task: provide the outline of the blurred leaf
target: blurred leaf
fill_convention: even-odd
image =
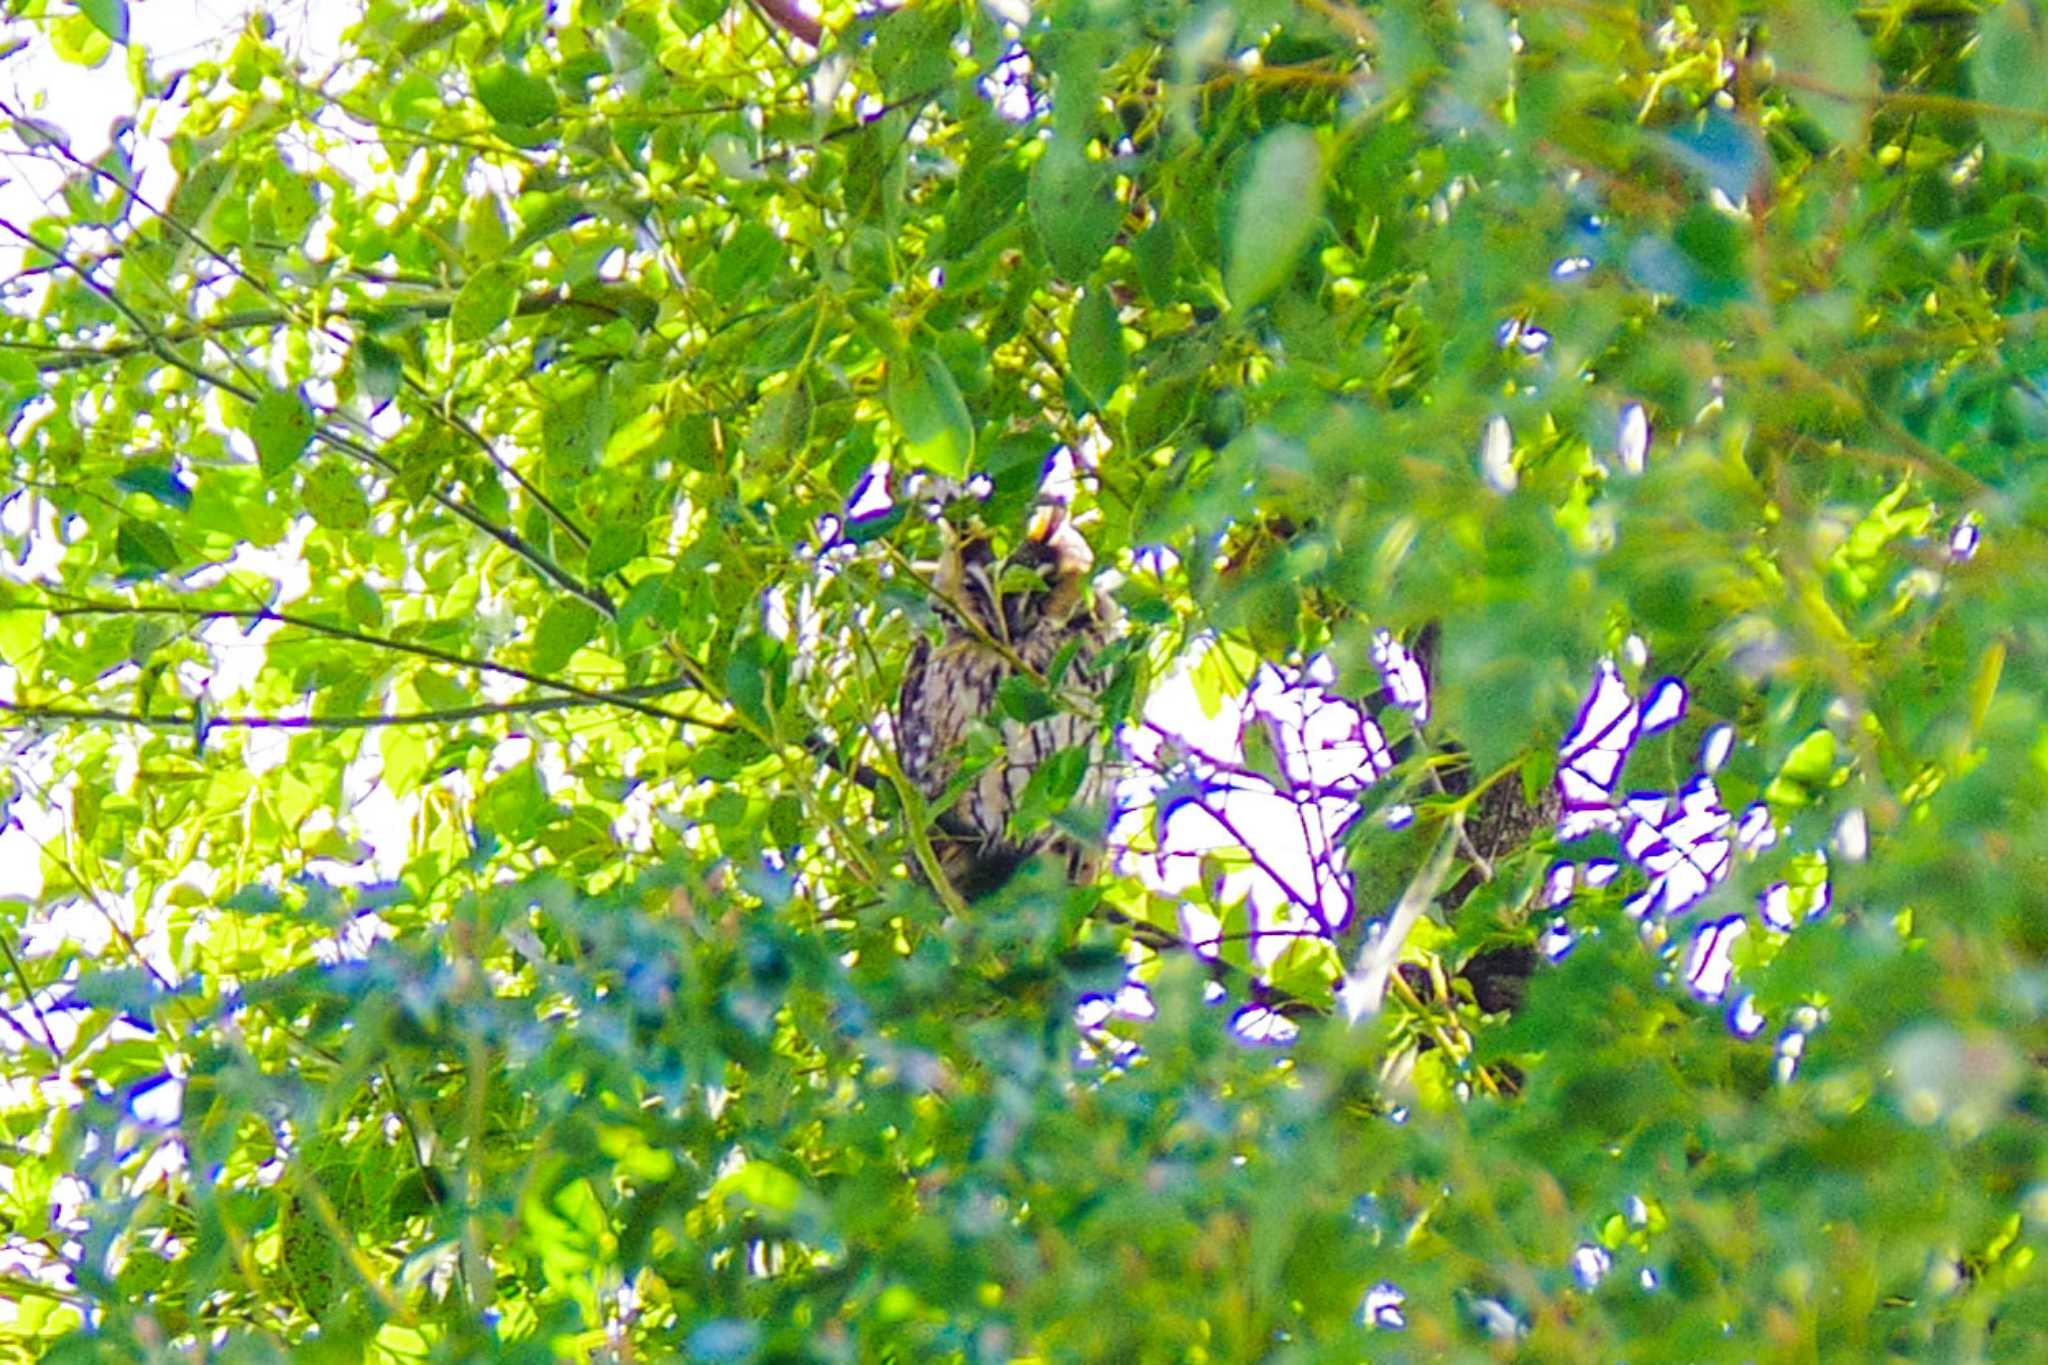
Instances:
[[[503,123],[533,128],[553,117],[559,106],[554,91],[546,81],[505,63],[497,63],[474,72],[472,78],[477,99],[491,116]]]
[[[390,402],[402,388],[404,375],[403,359],[399,353],[370,337],[365,337],[357,345],[355,357],[364,390],[375,402],[380,404]]]
[[[148,578],[174,570],[180,564],[180,555],[169,534],[156,524],[123,517],[115,541],[115,552],[122,576],[129,579]]]
[[[1244,309],[1263,301],[1291,275],[1303,251],[1321,228],[1323,194],[1322,159],[1314,133],[1305,127],[1287,126],[1268,132],[1253,150],[1250,170],[1237,195],[1230,237],[1226,287],[1234,307]]]
[[[1842,0],[1777,0],[1769,7],[1771,44],[1781,76],[1801,103],[1835,142],[1861,149],[1870,108],[1880,88],[1869,44],[1855,20],[1853,9]]]
[[[2004,0],[1989,7],[1983,14],[1978,40],[1971,57],[1971,79],[1977,98],[2012,112],[1985,110],[1979,121],[1988,140],[2011,156],[2038,149],[2048,128],[2048,83],[2042,76],[2048,69],[2048,17],[2037,0]]]
[[[1029,201],[1032,221],[1050,263],[1061,276],[1072,281],[1084,280],[1094,271],[1117,234],[1122,215],[1111,193],[1107,172],[1075,145],[1059,140],[1052,142],[1030,172]]]

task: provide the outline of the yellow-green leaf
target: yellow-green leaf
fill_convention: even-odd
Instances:
[[[259,466],[266,477],[274,477],[293,466],[303,454],[315,428],[315,419],[305,400],[295,391],[273,390],[259,399],[251,411],[247,432],[258,453]]]
[[[369,503],[355,474],[340,464],[331,460],[317,465],[306,473],[302,489],[302,497],[307,511],[319,525],[334,530],[349,531],[362,529],[369,521]]]
[[[937,355],[921,349],[890,363],[887,398],[890,413],[907,447],[911,460],[945,476],[963,477],[973,456],[975,437],[971,418],[957,384]]]
[[[516,308],[525,279],[525,269],[514,260],[497,260],[478,269],[462,287],[452,305],[449,322],[457,344],[479,342],[510,319]]]
[[[473,81],[476,96],[493,118],[501,122],[521,127],[533,127],[553,116],[559,105],[554,91],[547,81],[502,62],[473,72]]]
[[[557,600],[544,612],[536,629],[531,664],[535,672],[552,674],[564,667],[576,651],[593,638],[601,620],[594,608],[578,599]]]

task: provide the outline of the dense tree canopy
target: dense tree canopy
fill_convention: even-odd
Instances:
[[[337,61],[314,67],[259,17],[213,59],[178,70],[131,39],[125,0],[6,0],[0,48],[82,67],[126,63],[136,104],[108,141],[9,99],[0,174],[41,190],[0,217],[5,899],[0,899],[0,1339],[11,1356],[812,1360],[2039,1359],[2048,1354],[2048,900],[2048,328],[2048,8],[2032,0],[1646,1],[932,0],[810,17],[789,0],[368,0]],[[1121,629],[1084,704],[1051,664],[1003,685],[1002,717],[1081,712],[1118,756],[1116,811],[1087,806],[1079,748],[1037,769],[1012,824],[1113,845],[1098,882],[1073,887],[1045,860],[973,905],[926,881],[934,828],[883,723],[915,643],[939,629],[933,475],[987,495],[943,510],[1015,545],[1048,478],[1089,543]]]

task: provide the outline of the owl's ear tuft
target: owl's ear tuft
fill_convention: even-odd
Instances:
[[[1055,578],[1062,580],[1087,575],[1094,565],[1094,554],[1086,539],[1073,525],[1068,504],[1058,500],[1044,499],[1038,504],[1027,527],[1027,541],[1048,551]]]

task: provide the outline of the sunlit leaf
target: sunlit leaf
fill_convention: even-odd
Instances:
[[[454,301],[450,314],[451,331],[457,343],[474,343],[490,335],[514,314],[526,276],[524,268],[514,260],[499,260],[483,266],[465,282]]]
[[[476,97],[492,117],[504,123],[533,128],[554,116],[559,105],[553,88],[544,80],[509,64],[498,63],[474,72],[473,79]]]
[[[266,477],[275,477],[294,466],[303,454],[316,428],[315,416],[301,394],[274,389],[258,400],[251,411],[247,432],[258,453],[259,466]]]

